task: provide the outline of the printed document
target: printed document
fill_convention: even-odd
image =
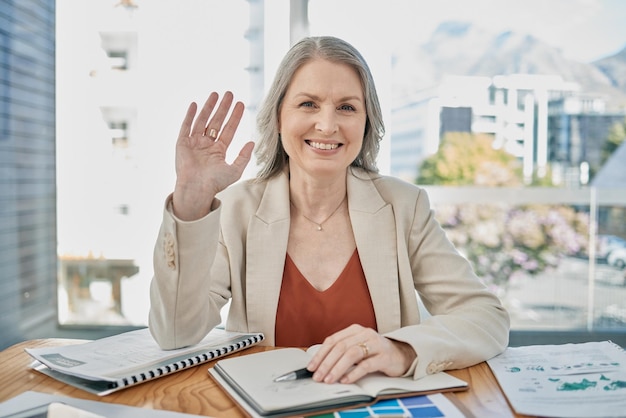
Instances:
[[[501,354],[487,361],[509,401],[517,413],[546,417],[581,418],[622,417],[626,416],[626,352],[619,346],[609,341],[574,344],[552,345],[542,345],[508,348]]]

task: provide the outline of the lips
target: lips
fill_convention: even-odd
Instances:
[[[322,150],[333,150],[338,148],[344,144],[336,143],[321,143],[308,140],[304,141],[312,147]]]

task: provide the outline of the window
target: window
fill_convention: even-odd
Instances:
[[[135,8],[128,10],[105,0],[82,2],[58,0],[58,30],[59,35],[57,80],[58,138],[58,249],[59,263],[58,320],[64,327],[81,326],[98,327],[146,325],[149,306],[149,286],[152,274],[152,250],[157,236],[163,202],[174,186],[174,146],[185,108],[191,101],[202,102],[211,90],[222,92],[229,89],[248,104],[250,57],[247,52],[250,47],[243,34],[251,26],[247,14],[251,5],[244,0],[211,2],[196,0],[184,3],[163,1],[137,3]],[[244,120],[240,132],[242,142],[250,137],[252,121]],[[190,40],[199,42],[195,52],[188,47]],[[78,15],[84,18],[80,21],[71,18]]]
[[[380,94],[388,133],[381,145],[380,170],[414,182],[421,162],[438,150],[442,132],[468,131],[492,136],[496,147],[507,150],[522,162],[525,184],[541,181],[558,185],[554,188],[500,189],[493,191],[429,187],[434,205],[496,204],[512,195],[510,211],[520,211],[530,204],[564,207],[588,215],[590,252],[608,234],[624,238],[624,189],[615,168],[606,175],[601,147],[611,127],[626,116],[603,98],[623,100],[623,90],[606,87],[608,95],[589,94],[573,72],[549,76],[535,69],[540,65],[527,55],[508,71],[490,71],[509,55],[497,54],[473,62],[472,54],[485,45],[516,47],[517,34],[529,30],[544,52],[559,48],[581,67],[619,51],[626,36],[623,7],[611,2],[604,17],[589,12],[590,4],[550,3],[554,13],[534,14],[532,26],[520,27],[533,3],[521,2],[502,10],[501,2],[476,3],[463,1],[440,7],[438,1],[426,8],[414,1],[376,2],[315,0],[299,2],[308,12],[289,16],[282,3],[237,0],[173,2],[138,2],[132,12],[105,1],[43,1],[0,5],[0,139],[0,265],[3,269],[0,321],[30,325],[55,314],[56,283],[52,285],[58,267],[58,320],[65,324],[146,324],[152,248],[157,232],[163,200],[172,190],[174,179],[173,148],[183,111],[190,101],[202,102],[209,91],[232,90],[249,107],[232,149],[254,136],[254,113],[290,41],[289,34],[332,34],[345,38],[362,51],[372,68]],[[568,255],[559,277],[518,279],[506,292],[510,307],[522,306],[514,324],[517,330],[541,329],[546,322],[551,329],[625,329],[623,288],[620,284],[620,252],[612,256]],[[588,18],[584,39],[576,41],[580,30],[561,17],[574,14]],[[529,310],[537,293],[549,283],[550,289],[542,294],[553,299]],[[464,47],[464,33],[495,41]],[[377,31],[381,21],[394,22],[391,30]],[[257,172],[252,162],[243,177]],[[574,39],[573,44],[558,44],[564,39]],[[540,20],[556,16],[556,23]]]
[[[112,144],[115,149],[128,147],[128,126],[127,122],[110,122],[109,125],[110,135],[112,140]]]
[[[570,341],[574,333],[606,333],[622,336],[626,330],[626,270],[621,269],[622,251],[617,248],[611,257],[594,252],[596,243],[606,250],[611,247],[609,234],[626,239],[624,169],[609,168],[610,160],[602,162],[601,151],[613,123],[624,121],[624,85],[612,92],[618,100],[610,103],[599,89],[564,68],[545,66],[546,62],[565,62],[595,71],[593,61],[618,53],[623,47],[623,40],[611,42],[607,22],[618,25],[614,17],[599,18],[584,7],[579,8],[569,3],[552,3],[555,13],[539,18],[530,12],[532,3],[454,2],[424,5],[413,2],[398,2],[388,8],[376,3],[361,12],[353,26],[342,17],[359,6],[356,2],[309,1],[310,34],[335,34],[352,42],[370,62],[375,76],[382,75],[382,82],[376,80],[383,102],[392,112],[386,116],[387,134],[383,141],[390,141],[390,172],[414,183],[421,163],[436,152],[443,135],[456,132],[491,135],[494,147],[512,154],[520,164],[522,184],[512,188],[426,186],[439,219],[461,251],[465,253],[486,282],[499,294],[512,315],[512,334],[532,333],[537,342],[542,330],[554,335],[562,331]],[[570,28],[561,18],[568,15],[587,16],[587,27],[598,26],[595,51],[586,35]],[[376,41],[366,32],[382,21],[395,22],[386,33],[376,32]],[[626,16],[626,10],[616,10],[606,2],[597,3],[609,16]],[[549,33],[556,26],[572,43],[555,39]],[[535,242],[515,241],[522,235],[536,233]],[[542,253],[528,249],[541,243],[548,246]],[[517,48],[532,38],[533,46]],[[544,51],[533,57],[533,49]],[[533,19],[524,24],[523,15]],[[620,148],[626,151],[626,140]]]
[[[107,57],[107,66],[110,70],[123,72],[129,70],[137,68],[138,62],[138,34],[136,30],[118,31],[114,32],[108,31],[100,33],[101,42],[101,46]],[[116,16],[121,20],[125,16]],[[134,28],[134,25],[127,28],[129,29]]]
[[[107,51],[110,63],[110,68],[114,70],[128,70],[127,59],[128,61],[127,55],[127,51]]]

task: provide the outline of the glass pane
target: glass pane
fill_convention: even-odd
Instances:
[[[500,296],[511,314],[512,330],[589,330],[624,329],[626,325],[626,269],[626,241],[624,237],[625,213],[624,198],[626,191],[597,192],[593,189],[579,189],[575,190],[526,188],[520,189],[497,189],[429,187],[435,210],[435,215],[458,248],[472,263],[477,273],[494,292]],[[611,204],[596,206],[597,201]]]
[[[596,327],[602,329],[626,329],[626,201],[626,190],[602,190],[597,192],[599,204],[597,214],[596,263],[593,273],[595,288],[590,294],[590,298],[593,305],[593,320]]]
[[[501,11],[501,24],[512,16],[517,29],[502,31],[490,22],[459,23],[443,9],[453,10],[465,19],[477,8],[472,2],[455,1],[455,7],[423,8],[416,2],[376,2],[315,0],[307,3],[306,21],[290,22],[284,6],[270,2],[191,0],[182,7],[174,1],[135,1],[139,7],[123,8],[105,0],[87,2],[58,0],[57,137],[59,266],[59,318],[62,323],[100,324],[147,323],[148,289],[152,268],[151,252],[160,222],[160,209],[174,182],[173,146],[184,110],[190,101],[202,102],[209,90],[232,90],[249,108],[236,139],[241,144],[253,136],[255,111],[277,63],[288,46],[287,36],[333,34],[352,42],[368,60],[375,77],[388,130],[381,144],[380,169],[414,183],[420,161],[437,151],[442,135],[449,132],[483,133],[494,138],[494,147],[504,147],[522,161],[526,185],[539,170],[542,178],[564,188],[428,188],[438,216],[452,238],[473,262],[477,270],[511,310],[514,329],[592,329],[596,327],[624,327],[624,290],[619,252],[609,258],[600,242],[606,234],[624,237],[625,189],[601,192],[585,187],[600,167],[599,141],[603,141],[605,125],[623,120],[623,113],[608,114],[601,100],[579,95],[574,75],[517,74],[520,68],[487,74],[490,69],[478,64],[495,64],[494,60],[477,59],[470,69],[471,54],[487,44],[505,46],[530,30],[534,36],[555,25],[537,19],[522,2],[512,14],[509,5],[491,4],[490,16]],[[620,36],[589,37],[603,35],[602,29],[583,33],[591,48],[584,51],[574,29],[568,49],[579,61],[613,54]],[[397,21],[391,31],[371,31],[382,21]],[[620,9],[609,14],[617,19],[611,30],[623,28]],[[567,5],[567,12],[590,17],[586,10]],[[183,47],[200,38],[197,55]],[[525,30],[516,25],[526,15],[532,24]],[[257,169],[251,163],[244,176],[252,176]],[[561,21],[564,12],[544,15]],[[174,30],[176,22],[183,22],[185,30]],[[359,9],[359,19],[345,19]]]
[[[149,307],[149,285],[152,275],[152,251],[158,232],[164,200],[174,190],[174,147],[185,110],[192,101],[202,104],[210,92],[232,90],[238,99],[248,104],[249,75],[249,40],[243,36],[249,27],[249,3],[244,0],[210,2],[202,0],[189,0],[182,6],[177,2],[159,0],[126,2],[57,0],[57,161],[58,183],[58,320],[61,325],[99,326],[122,325],[146,325]],[[246,116],[232,147],[236,152],[251,136],[251,123]]]

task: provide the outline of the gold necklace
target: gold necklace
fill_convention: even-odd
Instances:
[[[290,199],[290,201],[291,205],[306,219],[316,225],[317,225],[317,231],[323,231],[323,223],[325,223],[340,209],[344,202],[347,198],[347,194],[342,200],[335,210],[325,219],[321,222],[317,222],[311,219],[302,213],[295,205]]]

